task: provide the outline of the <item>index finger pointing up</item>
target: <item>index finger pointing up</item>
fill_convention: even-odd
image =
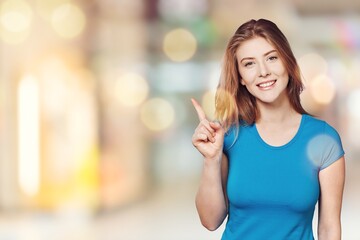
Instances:
[[[206,117],[206,116],[204,111],[200,105],[195,99],[191,98],[192,103],[198,115],[199,121],[201,121],[207,118]]]

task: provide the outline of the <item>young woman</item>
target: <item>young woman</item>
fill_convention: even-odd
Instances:
[[[192,143],[204,157],[203,171],[196,199],[196,207],[202,223],[209,230],[216,230],[227,216],[226,228],[222,236],[222,240],[269,240],[307,240],[314,239],[313,235],[312,222],[315,206],[318,201],[318,227],[317,231],[319,240],[341,240],[341,224],[340,219],[345,173],[344,153],[339,135],[335,129],[325,122],[308,115],[301,105],[299,96],[303,87],[301,80],[299,67],[286,38],[274,23],[267,20],[261,19],[248,21],[239,27],[227,45],[222,74],[216,96],[216,114],[220,122],[209,121],[200,105],[196,101],[192,100],[200,121],[193,135]]]

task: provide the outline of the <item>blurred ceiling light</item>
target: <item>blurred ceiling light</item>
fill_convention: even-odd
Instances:
[[[81,34],[85,27],[86,22],[86,18],[84,12],[77,6],[71,3],[65,3],[56,8],[52,14],[51,22],[53,28],[57,34],[61,37],[68,39],[74,38]]]
[[[133,73],[128,73],[119,77],[115,83],[115,87],[114,91],[116,99],[123,105],[129,107],[135,107],[141,104],[145,100],[147,96],[149,91],[149,87],[147,81],[141,76],[137,74]]]
[[[190,59],[195,54],[197,46],[197,41],[193,34],[187,30],[182,28],[178,28],[171,31],[167,33],[164,39],[163,44],[163,49],[166,55],[172,60],[176,62],[182,62]]]
[[[173,107],[167,100],[160,98],[153,98],[144,103],[140,110],[140,116],[142,121],[147,128],[153,131],[162,131],[166,129],[172,125],[174,121],[175,117],[175,111]]]
[[[215,119],[215,92],[213,91],[208,91],[203,95],[202,100],[202,105],[207,117],[210,119]]]
[[[7,43],[13,44],[17,44],[22,42],[26,39],[30,32],[30,28],[33,14],[30,6],[26,1],[18,0],[8,0],[1,3],[0,14],[0,35],[3,41]]]
[[[353,116],[357,118],[357,120],[360,120],[360,108],[359,110],[360,102],[360,89],[356,89],[356,90],[351,91],[347,99],[347,106],[348,112],[349,112],[351,116]]]
[[[336,91],[336,89],[334,83],[325,75],[321,75],[313,79],[310,83],[310,87],[309,89],[311,94],[313,98],[317,103],[326,105],[330,103],[333,99],[335,95]]]
[[[19,81],[18,96],[18,137],[19,141],[18,146],[19,162],[18,166],[19,170],[19,184],[23,192],[30,196],[34,196],[38,193],[40,181],[40,140],[39,133],[40,129],[39,114],[39,88],[37,79],[34,76],[28,75]]]
[[[315,53],[309,53],[299,58],[298,64],[299,64],[305,86],[307,85],[307,83],[319,75],[323,75],[327,73],[328,64],[327,63],[323,57]]]

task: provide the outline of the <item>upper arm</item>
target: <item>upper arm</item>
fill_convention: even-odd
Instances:
[[[226,204],[226,209],[228,209],[228,205],[227,188],[227,184],[228,172],[228,168],[229,164],[228,163],[228,159],[226,155],[224,154],[222,155],[221,166],[221,173],[222,187],[224,195],[225,202]]]
[[[341,209],[343,193],[345,178],[345,160],[343,156],[329,166],[319,172],[320,193],[319,206],[319,229],[323,228],[327,228],[337,226],[340,228],[340,221]]]

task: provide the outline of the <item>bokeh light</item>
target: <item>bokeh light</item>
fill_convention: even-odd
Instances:
[[[8,1],[3,4],[2,14],[1,15],[1,20],[0,20],[3,27],[9,31],[16,32],[20,32],[25,30],[30,27],[32,13],[31,8],[24,2],[18,1],[20,2],[11,2],[11,4],[6,4],[10,2]]]
[[[313,98],[317,103],[326,105],[330,103],[333,99],[335,95],[336,91],[336,89],[334,83],[328,77],[324,75],[320,75],[314,79],[309,83],[310,88],[309,89],[311,93]]]
[[[74,38],[81,34],[85,27],[86,19],[85,15],[81,9],[77,6],[71,3],[63,4],[56,8],[52,14],[51,22],[52,26],[55,31],[59,36],[67,39]]]
[[[36,10],[36,11],[44,20],[51,21],[51,18],[53,13],[58,7],[67,3],[71,2],[71,0],[54,0],[48,1],[50,0],[36,0],[36,6],[35,4]]]
[[[153,131],[162,131],[168,128],[174,123],[175,115],[175,111],[173,107],[167,100],[160,98],[153,98],[144,103],[140,110],[141,112],[141,119],[145,126],[149,129]]]
[[[216,105],[219,106],[219,114],[222,114],[224,118],[220,119],[215,119],[219,121],[224,121],[227,117],[232,115],[234,112],[237,106],[234,96],[232,95],[227,91],[222,89],[218,89],[216,93],[218,97],[218,102],[216,102]],[[229,108],[225,109],[224,110],[224,106],[226,106]]]
[[[181,28],[177,29],[175,29],[167,33],[164,39],[163,45],[163,49],[166,55],[172,60],[176,62],[182,62],[188,60],[193,57],[196,51],[197,47],[197,41],[193,34],[189,31],[185,29]]]
[[[301,71],[301,72],[305,86],[313,79],[320,75],[324,75],[327,71],[328,65],[324,58],[318,54],[316,53],[309,53],[299,58],[298,63],[300,67]]]
[[[18,44],[26,40],[29,34],[32,20],[33,13],[31,8],[27,2],[20,0],[8,0],[1,3],[0,16],[0,36],[3,41],[10,44]]]
[[[149,87],[147,81],[141,76],[137,74],[133,73],[127,73],[120,76],[115,83],[114,93],[117,100],[124,106],[130,107],[134,107],[139,105],[145,100],[147,96],[149,91]]]
[[[205,113],[209,120],[210,119],[214,119],[215,117],[215,91],[211,91],[212,90],[205,92],[205,93],[202,98],[202,106]]]
[[[335,140],[330,136],[326,134],[319,134],[314,137],[308,142],[307,147],[307,155],[314,165],[319,167],[323,164],[322,160],[324,160],[325,155],[324,157],[323,153],[332,151],[333,152],[340,152],[339,147]]]

